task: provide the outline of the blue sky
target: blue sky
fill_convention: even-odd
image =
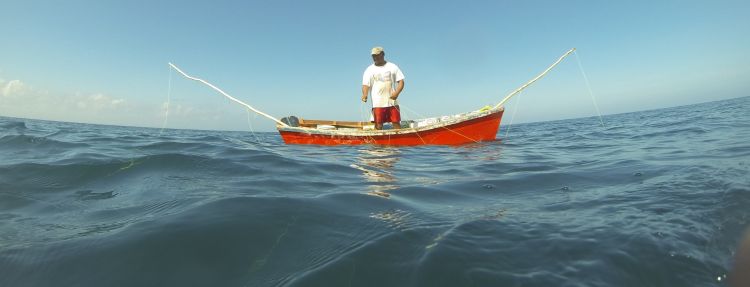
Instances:
[[[168,90],[170,96],[168,128],[239,130],[273,131],[273,122],[247,112],[206,87],[171,74],[166,62],[173,62],[187,72],[213,83],[232,95],[278,118],[289,115],[320,119],[361,120],[366,107],[359,101],[361,74],[371,61],[368,49],[377,45],[385,47],[386,59],[399,65],[406,75],[406,87],[400,99],[405,118],[446,115],[474,110],[500,101],[502,97],[539,73],[568,49],[576,47],[602,114],[609,114],[673,106],[745,96],[750,87],[750,1],[367,1],[40,1],[3,1],[0,22],[0,116],[6,116],[104,124],[159,127],[163,126]],[[514,122],[544,121],[596,115],[595,110],[575,57],[569,59],[506,106],[510,112],[517,107]],[[508,112],[503,123],[511,120]]]

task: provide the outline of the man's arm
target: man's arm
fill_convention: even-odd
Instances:
[[[366,85],[362,85],[362,96],[361,98],[363,102],[367,102],[368,92],[369,94],[370,87]]]
[[[396,91],[393,91],[391,96],[390,99],[395,100],[396,100],[402,91],[404,87],[405,83],[404,84],[405,80],[401,80],[397,82],[398,84],[395,90]]]

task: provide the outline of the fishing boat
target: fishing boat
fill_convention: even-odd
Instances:
[[[334,145],[360,145],[365,144],[403,146],[426,145],[458,145],[482,142],[495,141],[504,111],[504,105],[507,101],[544,76],[565,58],[576,50],[573,48],[565,53],[555,62],[541,73],[509,94],[494,106],[486,106],[478,110],[454,115],[430,118],[401,122],[401,129],[388,129],[376,130],[372,122],[322,120],[314,120],[293,116],[285,117],[280,120],[260,111],[249,105],[231,96],[205,80],[188,75],[172,63],[168,64],[186,78],[200,82],[212,88],[231,100],[255,112],[276,122],[276,127],[284,142],[289,144]]]

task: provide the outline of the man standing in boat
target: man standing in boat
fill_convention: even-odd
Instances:
[[[374,63],[368,66],[363,75],[362,88],[362,101],[367,103],[368,94],[372,94],[373,115],[376,129],[381,130],[384,122],[391,122],[394,129],[400,129],[400,112],[397,99],[404,87],[404,76],[401,70],[394,63],[386,62],[384,58],[385,54],[382,47],[375,47],[370,50]]]

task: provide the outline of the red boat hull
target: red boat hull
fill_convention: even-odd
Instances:
[[[360,145],[365,144],[404,146],[427,145],[459,145],[487,141],[494,141],[502,118],[503,110],[480,117],[444,126],[423,130],[404,129],[395,134],[354,135],[336,134],[323,134],[300,131],[279,130],[280,135],[286,144],[340,145]]]

